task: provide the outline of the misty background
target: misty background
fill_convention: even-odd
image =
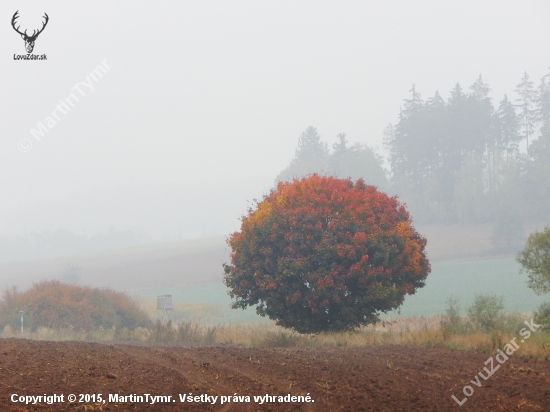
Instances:
[[[550,4],[542,1],[480,2],[467,1],[452,5],[435,1],[378,3],[368,2],[201,2],[134,4],[127,2],[80,4],[66,1],[21,3],[7,0],[0,7],[5,23],[0,27],[3,81],[0,126],[3,137],[0,142],[1,236],[24,236],[29,233],[65,229],[92,237],[113,227],[118,231],[133,230],[151,241],[185,239],[209,235],[222,235],[238,228],[238,217],[246,211],[247,201],[264,194],[292,158],[300,135],[311,124],[331,146],[343,131],[350,141],[383,148],[383,132],[388,123],[395,123],[412,83],[426,95],[438,90],[445,99],[458,80],[469,86],[483,73],[496,99],[514,90],[525,70],[538,82],[549,65],[545,49],[550,33],[547,20]],[[49,116],[60,100],[66,98],[75,84],[83,81],[105,58],[110,69],[95,85],[95,91],[83,97],[39,143],[28,131]],[[51,18],[36,42],[34,54],[47,54],[48,61],[13,61],[13,54],[24,54],[24,42],[8,23],[17,9],[22,27],[39,28],[43,11]],[[23,154],[16,144],[24,136],[33,140],[32,150]]]
[[[436,1],[354,2],[160,2],[137,4],[128,1],[79,4],[72,2],[3,2],[0,6],[1,63],[0,219],[0,288],[16,284],[24,288],[39,278],[57,278],[74,283],[114,287],[121,290],[148,289],[150,294],[173,293],[175,298],[224,301],[227,297],[219,276],[228,252],[222,238],[239,228],[239,218],[278,181],[313,172],[363,178],[406,201],[419,232],[428,238],[428,257],[436,264],[425,289],[412,298],[425,311],[440,312],[446,297],[457,290],[484,290],[506,295],[514,310],[541,303],[525,286],[512,257],[526,234],[548,223],[548,193],[538,194],[546,206],[537,208],[537,191],[520,192],[544,182],[549,158],[544,145],[534,143],[542,133],[543,120],[535,118],[530,142],[540,155],[528,158],[521,122],[512,127],[498,112],[505,94],[512,106],[520,96],[516,90],[527,72],[536,92],[550,71],[547,53],[549,3],[542,1],[467,1],[451,4]],[[51,116],[59,102],[74,94],[74,85],[90,81],[90,74],[104,62],[109,66],[72,108],[38,142],[29,131]],[[36,41],[34,54],[47,54],[47,61],[14,61],[13,54],[25,54],[24,42],[9,24],[17,9],[21,28],[40,28],[44,11],[51,20]],[[515,222],[504,245],[493,241],[500,223]],[[203,292],[174,285],[217,281]],[[447,263],[450,259],[495,258],[481,263]],[[29,139],[33,146],[27,153],[19,150],[21,139]],[[513,132],[503,144],[502,124]],[[538,110],[535,92],[532,110]]]

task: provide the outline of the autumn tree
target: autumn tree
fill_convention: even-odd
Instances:
[[[304,333],[347,330],[378,321],[380,314],[400,308],[406,295],[422,287],[431,267],[425,254],[426,240],[412,227],[409,213],[396,197],[390,197],[359,180],[324,177],[315,174],[292,182],[281,182],[242,218],[241,229],[230,236],[227,241],[232,250],[230,264],[224,264],[224,283],[229,289],[229,295],[234,298],[233,309],[256,305],[257,314],[274,319],[277,324]]]

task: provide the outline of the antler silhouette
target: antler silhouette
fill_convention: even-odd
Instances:
[[[47,13],[44,13],[45,22],[43,22],[43,26],[40,30],[39,29],[35,35],[34,31],[33,30],[33,35],[31,37],[35,38],[43,31],[47,24],[49,20]]]
[[[12,26],[16,32],[23,36],[27,36],[25,30],[25,33],[20,32],[19,29],[20,26],[19,26],[16,28],[15,26],[16,20],[19,16],[18,15],[18,11],[16,11],[12,18]]]
[[[17,10],[12,17],[12,26],[16,32],[20,34],[23,39],[24,39],[26,48],[28,53],[32,52],[34,47],[34,43],[39,34],[43,31],[47,24],[49,20],[49,16],[45,12],[44,15],[45,20],[41,29],[37,31],[38,30],[33,30],[33,35],[29,36],[26,29],[25,32],[21,32],[19,29],[20,26],[15,26],[17,18],[19,17]]]

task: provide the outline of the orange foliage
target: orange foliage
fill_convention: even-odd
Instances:
[[[19,324],[19,310],[25,310],[24,320],[26,328],[47,327],[57,329],[71,326],[80,330],[90,330],[100,327],[109,328],[113,326],[118,328],[125,327],[131,329],[141,326],[147,326],[149,322],[147,314],[126,294],[112,290],[86,287],[63,283],[57,280],[49,280],[33,284],[32,288],[22,293],[15,287],[4,291],[0,306],[0,321],[13,327],[17,328]]]
[[[236,299],[233,308],[256,305],[259,314],[276,320],[279,325],[293,328],[301,332],[315,332],[323,330],[343,330],[378,321],[379,313],[396,309],[403,303],[404,297],[422,286],[431,268],[425,254],[426,239],[419,235],[412,226],[409,214],[396,197],[390,197],[361,181],[314,175],[291,182],[282,182],[242,218],[241,230],[232,234],[227,241],[232,248],[231,264],[224,264],[224,282],[230,288],[230,296]]]

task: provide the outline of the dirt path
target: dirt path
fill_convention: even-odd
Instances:
[[[489,355],[438,348],[393,346],[378,346],[362,348],[304,348],[248,349],[228,346],[204,347],[170,347],[70,342],[41,342],[3,338],[0,342],[0,411],[52,410],[157,411],[209,410],[214,411],[456,411],[550,411],[550,362],[511,357],[487,380],[479,379],[481,388],[470,382],[483,368]],[[24,396],[64,394],[64,402],[49,405],[41,399],[36,405],[10,401],[13,394]],[[274,395],[310,396],[315,402],[275,402],[260,404],[254,401],[254,396]],[[109,395],[153,395],[172,396],[169,402],[161,402],[153,405],[127,398],[123,401],[109,400]],[[71,403],[66,400],[69,394],[101,394],[106,403],[91,400]],[[198,403],[180,402],[179,394],[219,396],[213,405],[213,399]],[[467,384],[475,391],[461,407],[450,397],[454,394],[459,400],[464,399],[463,388]],[[234,395],[250,398],[250,402],[221,401],[221,395],[232,399]]]

